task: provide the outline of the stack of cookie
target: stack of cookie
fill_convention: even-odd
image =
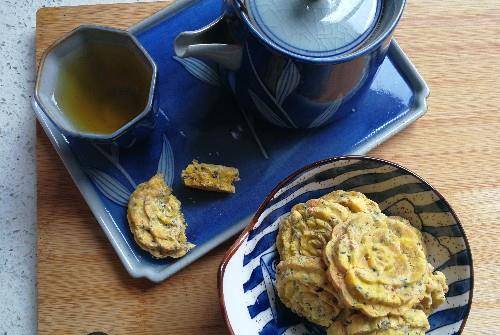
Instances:
[[[289,215],[281,222],[277,240],[277,246],[281,260],[277,268],[277,284],[278,294],[283,303],[296,313],[314,323],[328,328],[328,334],[388,334],[424,334],[430,327],[426,316],[444,301],[447,288],[444,275],[434,270],[426,259],[425,250],[420,232],[404,219],[399,217],[388,217],[381,212],[378,205],[359,192],[336,191],[317,199],[313,199],[293,207]]]

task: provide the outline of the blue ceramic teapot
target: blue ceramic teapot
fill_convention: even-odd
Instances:
[[[215,21],[200,30],[180,33],[173,44],[177,57],[199,57],[215,61],[227,70],[229,86],[235,95],[241,108],[255,112],[266,120],[280,127],[297,128],[312,128],[321,126],[346,115],[352,111],[355,99],[359,98],[370,84],[375,74],[385,57],[395,28],[402,14],[406,0],[226,0],[224,4],[224,14]]]

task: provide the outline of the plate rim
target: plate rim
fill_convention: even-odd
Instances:
[[[223,284],[226,267],[236,252],[243,244],[246,240],[249,234],[257,223],[259,218],[272,200],[277,192],[295,178],[308,171],[320,166],[338,161],[356,159],[379,162],[390,165],[409,173],[428,186],[447,205],[459,228],[464,240],[468,257],[470,261],[470,276],[471,284],[469,292],[469,298],[466,311],[457,334],[462,334],[464,328],[468,319],[472,305],[474,286],[474,270],[472,253],[468,239],[462,224],[455,211],[443,195],[422,177],[411,170],[397,163],[381,158],[365,155],[346,155],[344,156],[335,156],[314,162],[305,166],[295,171],[280,181],[265,198],[261,204],[250,222],[232,245],[227,250],[219,266],[217,281],[219,299],[219,303],[223,314],[225,323],[228,330],[231,335],[237,335],[232,328],[228,315],[225,304]]]

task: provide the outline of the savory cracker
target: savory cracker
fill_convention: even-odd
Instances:
[[[411,309],[406,311],[401,315],[396,316],[392,315],[375,318],[371,318],[361,313],[352,313],[344,318],[340,318],[332,324],[327,331],[327,335],[424,335],[426,331],[430,328],[426,315],[420,310]]]
[[[446,283],[446,277],[442,272],[438,271],[433,271],[432,265],[428,264],[428,270],[425,282],[426,287],[426,291],[424,296],[417,306],[417,308],[421,309],[428,315],[446,300],[445,294],[448,292],[448,287]]]
[[[402,217],[388,217],[381,212],[378,205],[360,192],[335,191],[319,198],[295,205],[290,212],[280,223],[276,244],[281,260],[277,267],[277,285],[278,295],[284,304],[297,314],[314,323],[328,327],[327,335],[424,335],[429,326],[427,315],[444,301],[447,290],[446,279],[440,271],[433,272],[433,268],[427,261],[421,233]]]
[[[130,197],[128,206],[127,217],[131,231],[137,244],[143,249],[147,251],[157,258],[164,258],[168,257],[177,258],[184,256],[194,245],[188,242],[185,234],[186,224],[181,209],[181,202],[172,194],[172,190],[165,184],[162,174],[157,174],[148,181],[139,185]]]
[[[326,275],[324,265],[321,259],[316,257],[298,256],[285,261],[280,262],[277,267],[276,278],[276,285],[279,297],[285,305],[297,314],[305,318],[314,323],[328,327],[339,313],[338,301],[329,284]]]
[[[338,203],[350,209],[354,213],[362,212],[369,213],[381,213],[380,209],[377,203],[369,199],[362,193],[355,191],[348,191],[338,190],[327,194],[321,197],[323,199],[337,203]]]
[[[332,230],[334,226],[346,220],[350,217],[350,211],[345,207],[339,204],[322,199],[312,199],[303,204],[298,204],[293,207],[290,213],[280,224],[277,240],[277,247],[282,261],[298,255],[322,257],[323,249],[330,239]]]
[[[231,193],[235,193],[235,189],[234,182],[239,180],[239,172],[236,168],[219,165],[200,163],[196,160],[194,160],[182,171],[181,175],[184,185],[194,188],[209,191]]]
[[[335,227],[332,234],[332,239],[325,248],[325,261],[328,265],[329,277],[333,286],[338,290],[340,300],[346,307],[358,310],[371,317],[381,317],[390,314],[401,314],[423,299],[426,288],[427,263],[419,231],[402,218],[388,217],[382,214],[376,214],[356,213],[351,220]]]

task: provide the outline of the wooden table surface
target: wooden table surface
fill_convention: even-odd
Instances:
[[[496,0],[420,0],[410,1],[396,33],[399,42],[427,81],[431,89],[428,113],[414,124],[369,154],[403,164],[425,178],[447,198],[461,219],[470,241],[474,260],[475,287],[473,306],[464,334],[500,334],[500,172],[500,93],[498,81],[500,73],[500,10]],[[102,331],[111,335],[132,334],[226,334],[217,298],[216,272],[229,243],[224,244],[165,282],[157,284],[131,278],[126,272],[42,130],[37,128],[38,214],[38,325],[40,334],[87,334],[94,331]],[[106,5],[40,9],[37,14],[36,55],[38,62],[44,49],[60,35],[83,23],[97,23],[125,28],[166,6],[168,2]]]

